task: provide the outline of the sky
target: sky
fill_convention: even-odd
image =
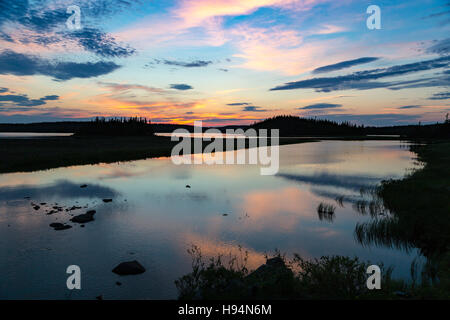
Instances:
[[[277,115],[293,115],[322,118],[375,126],[442,122],[450,109],[450,2],[442,0],[374,1],[348,0],[176,0],[160,1],[142,0],[0,0],[0,123],[21,123],[70,120],[87,120],[97,116],[112,117],[140,116],[149,118],[152,122],[190,124],[199,119],[209,126],[248,124]],[[369,5],[379,6],[380,28],[369,28],[367,20],[373,21],[373,11],[367,12]],[[80,11],[70,10],[70,6],[77,6]]]

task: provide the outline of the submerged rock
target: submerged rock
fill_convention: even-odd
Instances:
[[[191,186],[190,185],[186,185],[186,188],[191,188]]]
[[[86,188],[87,186],[88,185],[84,184],[79,187],[81,188]]]
[[[84,214],[78,215],[72,218],[71,220],[72,222],[81,223],[86,223],[94,220],[94,218],[93,217],[96,212],[95,210],[90,210]]]
[[[119,275],[135,275],[140,274],[145,272],[146,270],[138,261],[134,260],[135,261],[130,261],[121,263],[111,271]]]
[[[54,228],[54,230],[64,230],[72,228],[72,226],[63,224],[64,223],[53,223],[49,224],[51,225],[49,226]]]
[[[108,202],[112,202],[112,199],[103,199],[103,202],[108,203]]]
[[[34,208],[33,209],[37,211],[38,210],[40,209],[40,206],[36,205],[32,207]]]

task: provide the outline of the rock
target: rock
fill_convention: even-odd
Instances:
[[[54,228],[54,230],[58,231],[62,230],[66,230],[72,228],[72,226],[68,225],[63,225],[62,227]]]
[[[81,188],[86,188],[87,186],[88,185],[84,184],[79,187]]]
[[[72,222],[81,223],[86,223],[94,220],[94,218],[93,217],[96,212],[95,210],[91,210],[83,214],[75,216],[71,219]]]
[[[55,228],[53,229],[58,231],[60,230],[64,230],[72,228],[72,226],[63,224],[61,223],[51,223],[50,226],[51,227]]]
[[[39,204],[43,206],[47,204],[44,202],[43,202]]]
[[[37,211],[38,210],[40,209],[40,206],[36,205],[32,207],[34,208],[33,209]]]
[[[52,223],[48,226],[55,228],[56,227],[63,226],[63,224],[61,223]]]
[[[191,186],[190,185],[186,185],[186,188],[191,188]]]
[[[122,284],[122,283],[118,281],[117,280],[116,285],[121,286]]]
[[[108,203],[108,202],[112,202],[112,199],[103,199],[103,202]]]
[[[84,225],[80,225],[80,227],[84,228],[86,226]]]
[[[228,214],[223,214],[223,216],[228,216]]]
[[[95,298],[98,300],[103,300],[103,296],[101,295],[100,295]]]
[[[130,261],[121,263],[111,271],[119,275],[135,275],[140,274],[145,272],[146,270],[138,261],[134,260],[135,261]]]

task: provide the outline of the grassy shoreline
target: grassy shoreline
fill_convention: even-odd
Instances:
[[[396,247],[401,248],[418,248],[427,261],[421,272],[419,280],[412,274],[416,272],[414,263],[411,267],[413,282],[409,283],[391,278],[392,269],[386,268],[379,264],[382,270],[381,290],[368,290],[364,284],[367,278],[366,269],[372,263],[345,256],[328,256],[309,261],[294,254],[294,260],[289,261],[279,253],[255,270],[248,270],[246,266],[247,252],[239,262],[238,256],[230,256],[228,264],[224,262],[224,256],[214,257],[208,260],[204,259],[200,250],[195,245],[188,251],[193,259],[193,270],[175,281],[180,300],[205,299],[209,300],[226,299],[322,299],[450,299],[450,166],[450,140],[411,146],[411,150],[417,154],[418,160],[424,163],[424,167],[413,172],[404,179],[383,181],[377,192],[384,205],[392,214],[391,218],[372,220],[363,229],[361,243],[368,246]]]

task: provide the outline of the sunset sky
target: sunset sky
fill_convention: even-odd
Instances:
[[[66,120],[86,120],[96,116],[146,116],[154,122],[185,123],[201,120],[207,125],[246,124],[275,115],[288,114],[375,125],[422,123],[442,121],[450,110],[450,1],[440,0],[371,1],[351,0],[180,0],[157,1],[140,0],[0,0],[0,122],[28,122]],[[369,30],[366,25],[368,5],[378,5],[381,9],[381,30]],[[70,30],[65,23],[72,14],[65,12],[72,4],[81,8],[81,30]]]

